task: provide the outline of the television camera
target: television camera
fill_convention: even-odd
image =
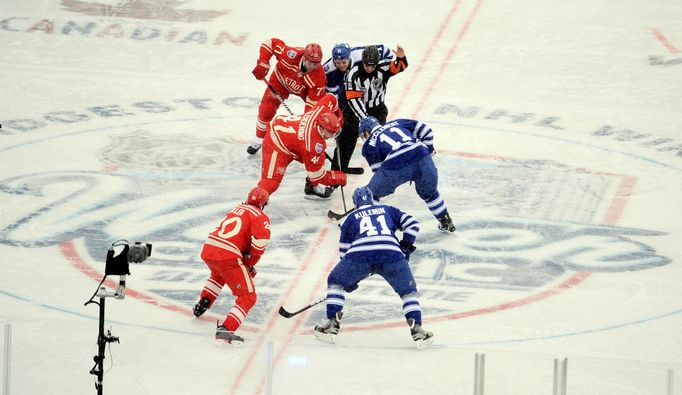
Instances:
[[[127,240],[122,239],[113,243],[106,253],[105,274],[96,291],[85,305],[92,303],[99,304],[99,317],[98,354],[94,358],[95,364],[90,371],[90,375],[94,375],[98,378],[95,383],[95,387],[98,395],[103,394],[103,377],[104,373],[103,366],[106,344],[112,342],[119,342],[119,338],[112,335],[110,330],[104,331],[105,313],[105,298],[109,297],[117,299],[125,299],[126,277],[130,275],[129,266],[130,262],[137,263],[141,263],[151,256],[152,248],[152,244],[146,243],[136,242],[131,246]],[[119,275],[118,287],[113,291],[108,291],[103,285],[108,275]],[[94,297],[99,297],[99,302],[94,301]]]

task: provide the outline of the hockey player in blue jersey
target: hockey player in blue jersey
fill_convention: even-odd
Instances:
[[[419,121],[408,119],[397,119],[381,125],[377,119],[370,116],[361,120],[359,130],[360,137],[365,140],[362,149],[362,153],[374,174],[368,185],[375,197],[380,198],[392,194],[398,186],[408,182],[414,182],[418,194],[439,222],[438,228],[443,231],[452,232],[456,230],[444,201],[437,190],[438,176],[437,170],[431,156],[434,152],[433,143],[433,131],[429,126]]]
[[[339,246],[340,261],[333,269],[327,279],[328,286],[326,303],[327,323],[315,326],[314,333],[318,339],[332,343],[339,332],[346,292],[351,292],[358,288],[358,283],[372,274],[377,274],[385,279],[402,300],[402,310],[410,329],[412,337],[419,349],[432,343],[433,334],[422,329],[422,319],[415,279],[408,264],[409,256],[415,250],[414,243],[420,226],[416,219],[396,208],[388,205],[374,204],[372,190],[366,187],[360,187],[354,191],[352,198],[357,208],[340,225],[341,232]],[[402,238],[399,242],[395,234],[397,230],[402,231]]]

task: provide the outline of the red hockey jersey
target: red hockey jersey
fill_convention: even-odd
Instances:
[[[215,260],[221,260],[241,258],[251,254],[250,265],[255,265],[265,251],[270,238],[270,219],[260,208],[247,204],[240,204],[228,213],[217,228],[210,233],[205,244],[217,248],[204,248],[204,257]]]
[[[302,97],[306,102],[306,106],[312,106],[326,93],[326,76],[321,66],[304,73],[301,69],[304,49],[299,47],[293,47],[287,46],[282,40],[275,38],[265,41],[261,44],[259,60],[268,64],[273,54],[277,60],[273,75],[290,93]]]
[[[305,166],[311,184],[316,185],[326,176],[327,171],[324,167],[325,159],[326,141],[320,134],[316,125],[317,117],[326,112],[332,112],[343,121],[343,116],[338,104],[337,98],[332,94],[325,94],[311,110],[299,116],[288,116],[280,115],[275,117],[268,126],[268,131],[277,151],[289,156]]]

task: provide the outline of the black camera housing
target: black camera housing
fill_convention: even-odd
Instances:
[[[131,246],[126,240],[120,240],[112,244],[107,253],[105,271],[105,275],[129,275],[129,262],[140,263],[147,259],[151,255],[152,249],[152,244],[148,243],[135,242],[135,244]],[[115,255],[114,247],[123,245],[123,250],[117,255]]]

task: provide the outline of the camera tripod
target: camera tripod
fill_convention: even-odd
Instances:
[[[121,276],[118,288],[114,291],[107,291],[104,286],[100,286],[95,296],[99,296],[99,302],[95,302],[92,298],[85,305],[94,303],[99,305],[99,330],[97,343],[98,345],[98,354],[93,357],[95,364],[89,373],[97,377],[95,386],[98,395],[103,395],[104,362],[105,356],[105,351],[107,343],[115,342],[120,343],[119,338],[112,335],[110,330],[105,331],[104,327],[105,321],[105,301],[107,297],[112,297],[118,299],[124,299],[125,295],[125,276]]]
[[[92,303],[98,304],[99,310],[98,354],[94,358],[95,364],[89,373],[98,377],[95,383],[95,387],[98,395],[102,395],[103,391],[103,377],[104,375],[103,364],[105,357],[105,351],[107,343],[116,342],[120,343],[119,338],[112,335],[110,330],[105,333],[104,329],[105,313],[105,298],[110,297],[117,299],[125,299],[126,276],[130,274],[129,269],[129,262],[138,263],[142,262],[151,255],[152,244],[147,243],[143,244],[138,242],[131,246],[124,238],[113,243],[107,252],[105,274],[96,291],[85,305]],[[119,275],[119,283],[116,291],[107,291],[103,285],[108,275]],[[114,247],[122,247],[122,250],[117,256]],[[99,302],[94,301],[94,297],[99,297]]]

